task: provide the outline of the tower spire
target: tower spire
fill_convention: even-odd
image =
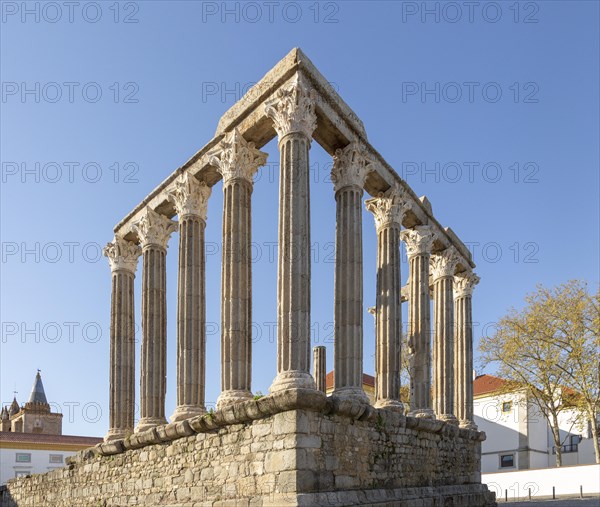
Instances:
[[[34,383],[29,400],[29,403],[47,404],[47,401],[43,385],[41,378],[41,372],[38,368]]]

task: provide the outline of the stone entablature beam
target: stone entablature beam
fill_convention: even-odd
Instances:
[[[295,80],[302,79],[313,95],[315,104],[316,122],[313,138],[332,156],[337,149],[344,148],[355,138],[363,144],[372,165],[372,174],[365,183],[365,189],[372,197],[395,186],[400,186],[404,192],[405,199],[411,202],[410,223],[402,224],[408,227],[419,225],[430,225],[435,229],[439,251],[453,245],[462,259],[463,270],[474,266],[469,250],[450,230],[441,226],[434,217],[428,204],[416,196],[407,184],[369,143],[362,123],[303,53],[295,49],[262,79],[235,105],[223,115],[214,138],[160,185],[122,221],[115,228],[115,232],[126,239],[138,242],[132,225],[141,218],[144,208],[149,207],[171,217],[175,215],[175,210],[169,202],[166,190],[182,172],[189,172],[212,186],[221,178],[210,163],[210,153],[222,140],[225,134],[236,128],[245,139],[260,148],[275,137],[276,133],[271,121],[265,114],[265,104],[274,99],[279,91],[286,88]]]

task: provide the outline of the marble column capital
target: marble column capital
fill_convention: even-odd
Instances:
[[[401,193],[395,189],[387,194],[372,198],[365,201],[366,209],[373,213],[377,230],[391,226],[400,227],[406,211],[410,208],[410,204],[402,200]]]
[[[206,222],[208,200],[211,194],[211,188],[204,182],[199,180],[185,171],[176,181],[174,185],[168,192],[167,196],[169,201],[173,202],[178,215],[181,218],[188,215],[197,216]]]
[[[466,271],[458,274],[454,276],[453,284],[454,294],[455,299],[472,296],[475,286],[479,283],[480,279],[474,272],[470,271]]]
[[[363,144],[357,141],[354,141],[344,148],[336,150],[333,159],[333,166],[331,172],[331,180],[334,186],[334,190],[336,193],[341,189],[345,187],[357,187],[363,189],[367,175],[371,169],[371,162],[367,155],[366,149]]]
[[[401,240],[405,243],[406,247],[407,255],[409,259],[417,255],[430,255],[433,243],[435,239],[435,234],[431,226],[427,225],[422,225],[401,231]]]
[[[150,246],[155,246],[166,250],[170,236],[178,227],[178,223],[158,213],[150,208],[146,208],[145,213],[140,220],[133,224],[133,228],[137,233],[143,250]]]
[[[123,270],[135,274],[138,262],[138,259],[142,252],[142,250],[140,246],[119,236],[115,236],[114,240],[106,245],[103,251],[103,255],[107,257],[110,265],[111,271]]]
[[[453,276],[457,265],[460,260],[460,258],[454,247],[449,247],[442,251],[434,254],[433,254],[430,261],[431,273],[433,281],[444,277]]]
[[[236,179],[240,179],[252,184],[254,176],[260,166],[266,164],[268,154],[255,148],[254,143],[246,141],[237,128],[234,130],[228,133],[220,143],[218,148],[213,151],[209,156],[210,164],[216,167],[223,179],[223,184]]]
[[[280,141],[287,135],[294,132],[298,132],[303,134],[310,140],[317,125],[317,120],[315,109],[316,94],[315,90],[306,83],[297,75],[293,82],[277,91],[276,96],[265,103],[265,113],[267,117],[271,118]]]

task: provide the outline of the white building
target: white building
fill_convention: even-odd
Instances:
[[[486,473],[555,467],[556,461],[554,442],[550,426],[533,401],[527,399],[527,392],[523,389],[516,389],[508,393],[503,393],[506,381],[491,375],[481,375],[474,379],[474,407],[475,421],[479,428],[486,433],[487,438],[482,444],[481,472]],[[589,422],[575,409],[568,409],[561,413],[559,424],[562,442],[562,466],[590,464],[596,463]]]
[[[74,454],[78,451],[91,447],[103,440],[99,438],[62,435],[62,414],[52,413],[46,397],[40,373],[38,370],[29,400],[24,406],[20,406],[15,398],[10,406],[2,408],[0,416],[0,484],[5,484],[7,480],[21,476],[47,472],[65,466],[65,458]]]
[[[32,433],[0,432],[0,484],[4,484],[10,479],[21,476],[47,472],[51,470],[65,466],[65,459],[80,450],[91,447],[102,441],[102,439],[89,437],[58,435],[49,435]]]

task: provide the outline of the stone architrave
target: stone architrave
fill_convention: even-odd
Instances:
[[[178,227],[177,223],[147,207],[145,213],[139,221],[134,224],[134,228],[138,235],[142,248],[143,269],[142,274],[142,335],[140,403],[140,419],[134,431],[139,432],[165,423],[166,365],[166,260],[167,245],[170,236]]]
[[[455,338],[455,378],[454,382],[455,396],[455,409],[460,426],[469,429],[477,429],[474,419],[473,410],[473,342],[472,309],[472,296],[474,288],[480,281],[479,277],[471,271],[467,271],[455,275],[453,282],[454,286]]]
[[[377,254],[377,287],[375,316],[376,320],[376,357],[375,380],[375,407],[391,408],[400,412],[404,410],[400,397],[401,337],[402,333],[400,260],[400,230],[403,218],[409,204],[403,201],[401,192],[394,188],[388,195],[373,198],[366,201],[366,207],[374,215],[378,239]]]
[[[434,418],[434,414],[431,404],[431,330],[430,305],[429,269],[431,249],[435,238],[432,226],[422,225],[401,232],[401,239],[405,242],[409,265],[409,280],[408,287],[409,291],[408,310],[408,344],[411,351],[411,416]]]
[[[433,357],[434,369],[433,400],[434,410],[437,418],[454,424],[458,424],[454,408],[454,315],[453,292],[453,277],[459,258],[453,246],[433,255],[431,257],[431,271],[434,289],[434,316]]]
[[[205,413],[206,328],[205,271],[205,231],[208,200],[211,193],[211,187],[186,172],[180,176],[168,194],[169,201],[173,202],[179,218],[179,259],[178,282],[177,333],[177,405],[171,420],[175,422]]]
[[[253,189],[253,178],[259,167],[266,163],[267,154],[256,149],[253,143],[248,143],[235,128],[222,142],[219,148],[212,153],[210,160],[222,176],[224,197],[223,219],[222,303],[221,362],[222,366],[221,383],[221,393],[217,401],[217,408],[251,398],[252,332],[252,270],[251,247],[251,197]]]
[[[116,236],[112,242],[107,244],[102,253],[108,258],[112,274],[111,317],[110,324],[110,379],[109,430],[104,441],[109,441],[124,438],[133,432],[134,426],[135,400],[135,332],[134,279],[141,247],[120,237]]]
[[[277,326],[277,375],[270,388],[271,392],[300,388],[316,388],[310,369],[310,324],[310,294],[311,290],[309,152],[313,133],[316,127],[317,119],[315,111],[315,91],[297,75],[290,84],[278,90],[275,97],[265,103],[265,113],[272,121],[277,134],[280,153],[280,172],[278,254],[278,278],[277,299],[278,305]]]

